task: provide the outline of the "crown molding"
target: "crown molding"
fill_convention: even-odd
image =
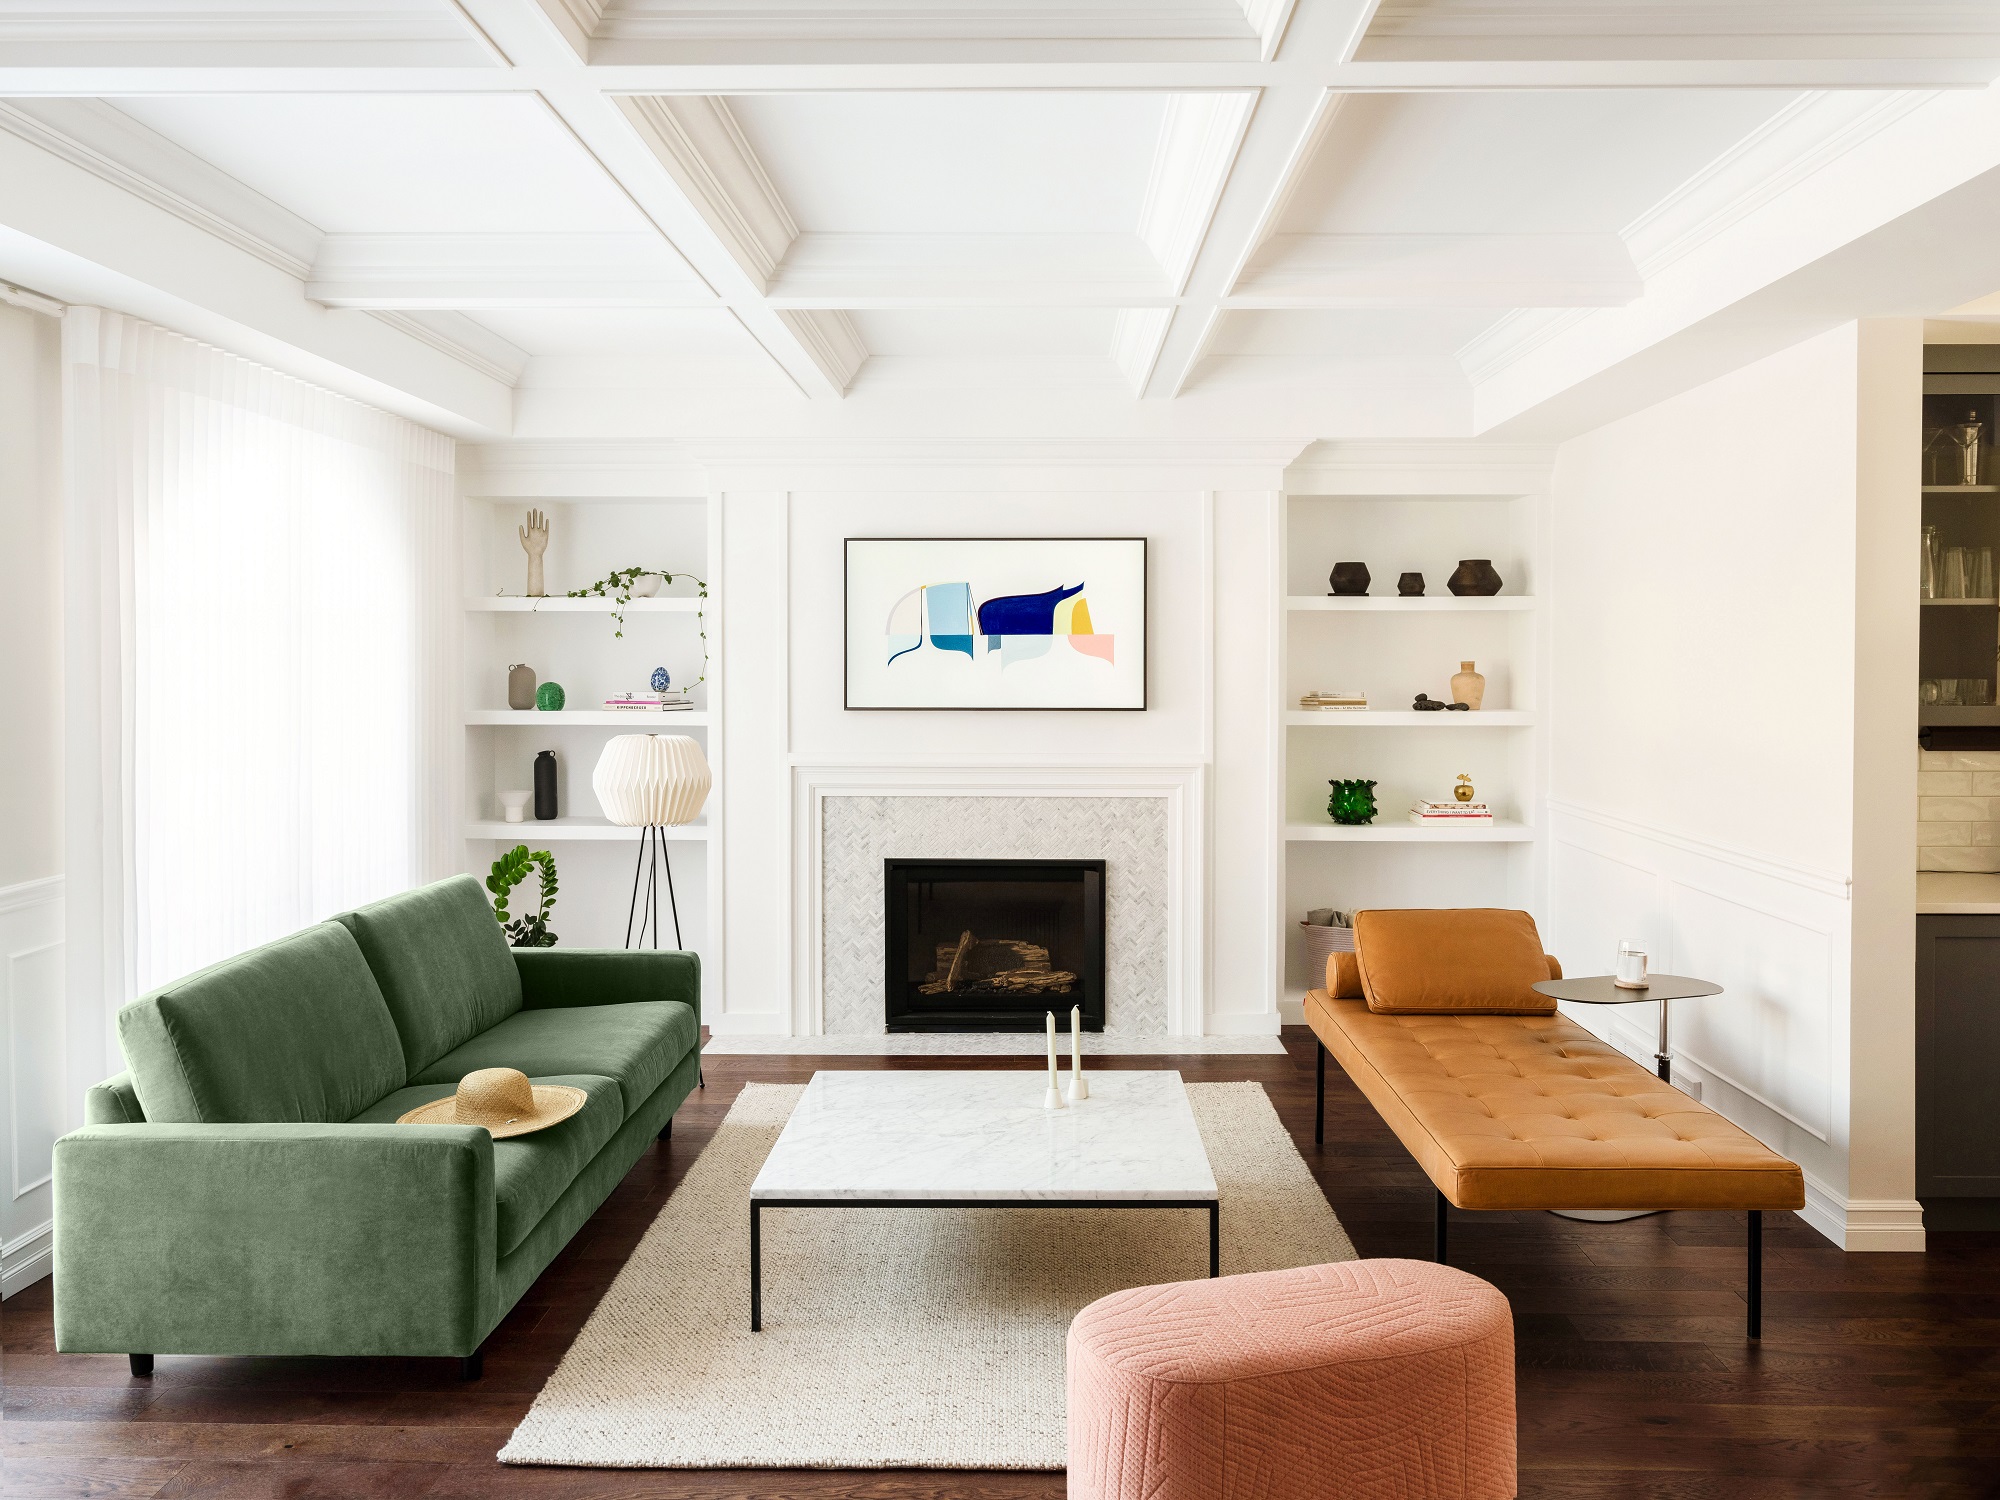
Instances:
[[[800,230],[722,98],[702,95],[666,96],[637,95],[617,97],[616,104],[743,272],[764,292]]]
[[[1554,444],[1489,442],[1467,439],[1320,442],[1313,445],[1285,472],[1285,488],[1294,495],[1482,495],[1506,497],[1546,492],[1551,481],[1556,451]]]
[[[0,18],[0,50],[13,68],[80,66],[145,68],[210,65],[252,67],[454,67],[491,62],[490,55],[451,4],[432,8],[384,3],[338,3],[222,7],[92,4],[47,0],[38,7],[10,7]]]
[[[1519,308],[1507,314],[1458,349],[1455,356],[1469,381],[1476,386],[1588,318],[1594,308]]]
[[[1621,232],[1641,275],[1648,280],[1936,97],[1925,91],[1901,91],[1882,95],[1816,91],[1801,96],[1700,170]]]
[[[440,310],[407,310],[384,308],[364,309],[374,318],[504,385],[517,387],[531,356],[486,327],[458,313]]]
[[[1623,306],[1643,293],[1644,283],[1622,238],[1612,234],[1282,234],[1267,238],[1227,299],[1232,306],[1341,308],[1427,306],[1523,308]]]
[[[0,100],[0,128],[32,144],[288,274],[303,279],[308,273],[323,236],[314,226],[101,100],[47,98]]]
[[[715,296],[658,234],[339,234],[324,236],[307,280],[306,296],[333,307],[422,309],[527,306],[714,306]]]
[[[1160,350],[1173,317],[1173,309],[1169,307],[1119,309],[1114,322],[1112,358],[1136,396],[1142,394],[1159,356]]]
[[[868,352],[858,330],[845,312],[837,309],[793,310],[779,308],[775,314],[834,388],[843,395],[868,359]]]
[[[1202,93],[1175,93],[1168,99],[1138,222],[1138,234],[1159,265],[1173,295],[1182,293],[1212,219],[1257,99],[1253,91],[1218,91]]]

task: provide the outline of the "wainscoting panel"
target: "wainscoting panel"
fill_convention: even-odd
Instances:
[[[5,1163],[6,1202],[0,1205],[0,1296],[8,1296],[50,1272],[51,1169],[54,1140],[73,1122],[64,1097],[63,992],[64,961],[62,879],[50,878],[0,889],[0,1094],[0,1161]]]

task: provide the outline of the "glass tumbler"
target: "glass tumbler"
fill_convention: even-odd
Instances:
[[[1934,599],[1938,597],[1940,566],[1940,542],[1937,526],[1925,525],[1922,532],[1921,598]]]
[[[1959,600],[1967,597],[1967,548],[1954,546],[1945,550],[1943,574],[1940,590],[1940,597],[1952,600]]]

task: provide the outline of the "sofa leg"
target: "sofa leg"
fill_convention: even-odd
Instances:
[[[150,1353],[129,1353],[128,1358],[131,1375],[136,1378],[150,1378],[154,1372],[154,1355]]]
[[[1314,1144],[1323,1144],[1324,1132],[1325,1072],[1326,1050],[1323,1044],[1315,1037],[1316,1057],[1316,1095]]]
[[[459,1362],[460,1376],[463,1381],[476,1381],[483,1376],[483,1350],[479,1350],[467,1356],[462,1357]]]
[[[1762,1252],[1762,1213],[1758,1209],[1747,1212],[1747,1338],[1754,1340],[1761,1340],[1761,1274]]]
[[[661,1142],[666,1142],[670,1140],[672,1131],[673,1119],[669,1117],[658,1134],[657,1139]]]
[[[1435,1262],[1442,1265],[1447,1263],[1447,1218],[1448,1200],[1441,1190],[1436,1190],[1435,1195],[1434,1255]]]

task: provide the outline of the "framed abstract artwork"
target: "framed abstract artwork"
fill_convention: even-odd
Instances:
[[[1147,543],[1145,538],[848,538],[845,542],[845,708],[856,710],[1144,710],[1147,705]]]

